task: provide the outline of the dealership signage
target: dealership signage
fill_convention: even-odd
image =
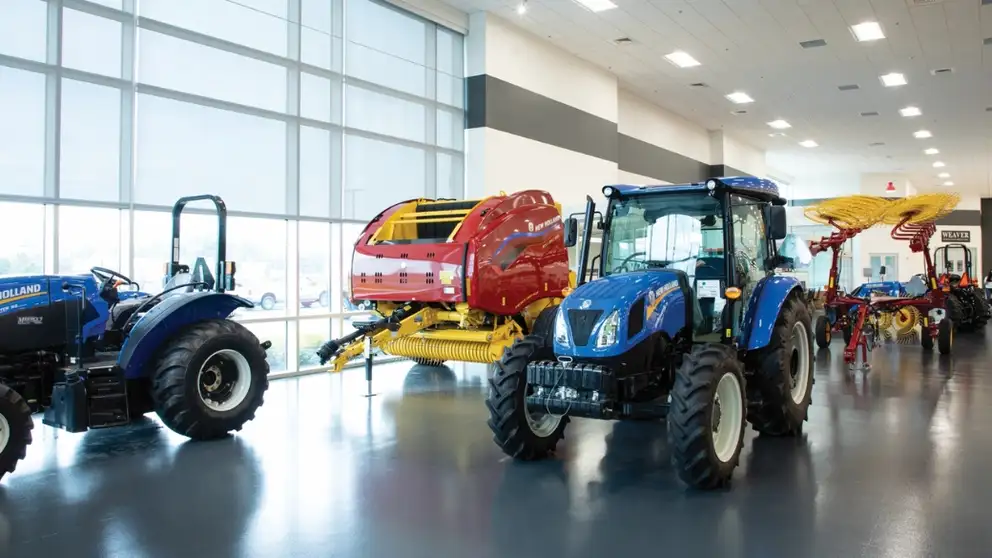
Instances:
[[[941,241],[947,243],[971,243],[970,231],[952,230],[941,230]]]

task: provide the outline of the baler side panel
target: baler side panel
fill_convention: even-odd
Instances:
[[[567,286],[569,272],[567,251],[564,245],[564,229],[561,216],[548,194],[538,191],[526,191],[509,197],[492,212],[494,216],[477,237],[469,301],[471,306],[499,315],[517,314],[533,301],[549,297],[560,297]]]

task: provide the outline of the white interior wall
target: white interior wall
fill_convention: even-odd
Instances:
[[[646,101],[628,91],[621,89],[618,94],[618,129],[620,133],[685,156],[707,164],[712,164],[708,131],[703,127],[684,118]]]
[[[722,164],[741,170],[752,175],[763,177],[767,176],[768,171],[764,151],[747,144],[727,134],[722,134],[723,150]]]

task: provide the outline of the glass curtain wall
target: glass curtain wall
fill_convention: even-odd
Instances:
[[[228,259],[237,262],[237,293],[253,300],[257,308],[236,315],[261,338],[273,341],[269,360],[273,372],[292,372],[316,366],[313,350],[328,337],[343,334],[355,309],[348,301],[348,279],[352,244],[368,220],[391,203],[415,197],[463,197],[463,36],[377,0],[3,0],[0,4],[0,216],[0,274],[85,273],[92,265],[118,269],[150,291],[160,290],[164,266],[170,255],[170,206],[180,196],[205,193],[221,195],[229,207]],[[197,256],[215,260],[216,225],[206,206],[191,205],[183,217],[182,261],[191,265]]]

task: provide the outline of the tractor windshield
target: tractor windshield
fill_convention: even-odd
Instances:
[[[608,246],[604,246],[604,273],[609,274],[622,273],[649,268],[661,268],[678,269],[693,277],[718,280],[723,277],[724,267],[723,207],[718,200],[704,192],[685,192],[687,193],[633,196],[612,202]]]

